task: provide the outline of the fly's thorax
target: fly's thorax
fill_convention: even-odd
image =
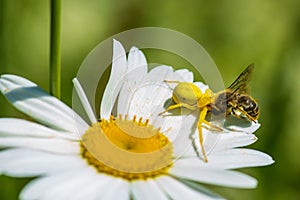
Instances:
[[[178,84],[177,85],[173,91],[173,98],[176,103],[182,103],[190,105],[196,105],[198,101],[199,98],[201,98],[202,94],[201,90],[195,85],[192,83],[186,82],[182,82]]]
[[[238,95],[232,92],[232,90],[228,89],[224,90],[223,90],[215,94],[215,95],[212,101],[212,113],[215,115],[225,114],[230,114],[231,112],[232,106],[238,102]]]

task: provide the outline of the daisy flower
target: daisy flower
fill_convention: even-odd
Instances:
[[[20,199],[141,199],[221,199],[221,197],[204,188],[200,183],[240,188],[256,188],[257,181],[253,178],[232,169],[267,165],[273,162],[271,157],[259,151],[244,148],[240,148],[256,141],[256,137],[252,133],[258,126],[252,125],[247,130],[241,127],[239,131],[228,131],[220,136],[217,142],[208,154],[209,163],[203,162],[192,144],[198,139],[191,137],[195,132],[195,117],[191,115],[164,117],[157,114],[164,110],[164,102],[172,95],[172,90],[164,84],[163,80],[193,81],[193,74],[186,70],[174,70],[167,66],[159,66],[148,72],[146,59],[142,52],[135,47],[131,48],[127,60],[125,50],[119,42],[114,40],[113,47],[113,58],[111,74],[102,99],[100,112],[101,120],[97,119],[78,80],[73,80],[76,91],[89,118],[89,122],[84,121],[79,115],[61,101],[48,94],[31,81],[15,75],[2,75],[0,79],[0,90],[11,103],[15,107],[32,118],[35,122],[13,118],[0,118],[0,146],[4,148],[0,153],[0,174],[16,177],[37,177],[26,186],[20,193]],[[208,130],[203,129],[206,135],[210,134]],[[208,139],[204,144],[210,144]],[[206,86],[201,85],[201,89]]]

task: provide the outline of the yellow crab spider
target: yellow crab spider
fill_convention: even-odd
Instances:
[[[175,81],[170,81],[166,80],[163,82],[172,83],[177,83],[176,87],[174,89],[172,95],[172,97],[173,101],[177,104],[169,106],[167,109],[158,115],[161,115],[168,111],[178,108],[182,108],[182,107],[192,111],[199,109],[199,116],[197,124],[198,131],[201,150],[203,155],[203,158],[204,162],[208,162],[207,158],[203,144],[203,140],[202,125],[203,123],[217,130],[222,130],[222,129],[213,125],[209,122],[205,120],[208,111],[210,110],[211,100],[214,94],[210,89],[205,89],[207,90],[203,93],[194,83]]]

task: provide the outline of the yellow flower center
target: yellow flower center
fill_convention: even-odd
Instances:
[[[148,119],[144,123],[141,117],[138,121],[135,116],[132,120],[123,119],[121,115],[117,118],[112,117],[108,120],[102,120],[99,122],[92,125],[85,133],[82,138],[81,145],[81,150],[83,158],[87,160],[88,163],[96,168],[101,173],[105,173],[116,177],[120,177],[129,180],[153,178],[157,176],[166,174],[172,165],[173,155],[173,148],[172,144],[167,137],[163,134],[159,130],[148,124]]]

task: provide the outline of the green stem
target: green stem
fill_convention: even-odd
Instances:
[[[61,0],[49,0],[51,1],[50,16],[51,14],[50,21],[50,53],[50,93],[58,98],[60,98],[61,94]]]

